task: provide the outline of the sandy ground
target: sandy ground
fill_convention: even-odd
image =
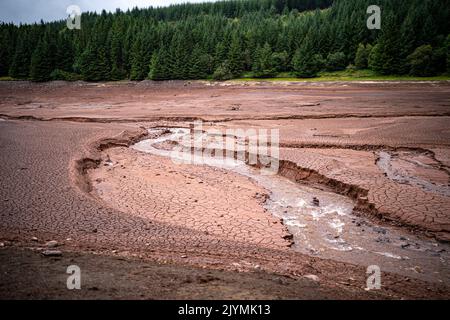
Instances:
[[[292,240],[284,225],[263,207],[267,192],[254,182],[240,175],[209,167],[177,166],[167,159],[140,153],[127,147],[133,138],[142,140],[145,128],[158,126],[187,127],[190,120],[203,119],[213,128],[280,128],[282,170],[280,174],[294,181],[320,184],[357,202],[358,212],[374,219],[407,227],[409,231],[442,241],[450,238],[450,198],[445,192],[449,182],[449,85],[445,83],[423,84],[308,84],[207,86],[200,83],[74,84],[56,83],[38,85],[2,82],[0,86],[0,160],[2,164],[0,171],[0,256],[1,262],[0,297],[7,298],[238,298],[437,298],[449,298],[450,282],[433,283],[384,272],[382,291],[365,291],[366,267],[301,254],[291,249]],[[84,265],[89,281],[87,286],[95,289],[74,294],[59,286],[65,275],[63,267],[71,261]],[[59,260],[39,255],[50,240],[56,240],[63,255]],[[391,156],[388,168],[383,166],[384,153],[388,152]],[[110,271],[118,282],[112,286],[106,279]],[[42,281],[29,281],[34,271],[41,275]],[[210,273],[214,280],[203,282],[202,278]],[[18,281],[19,271],[29,275]],[[140,289],[132,283],[145,283]],[[114,166],[104,165],[109,158]],[[180,288],[175,293],[170,286]]]

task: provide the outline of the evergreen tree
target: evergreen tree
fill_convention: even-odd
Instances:
[[[383,21],[383,25],[381,37],[378,41],[376,51],[371,57],[371,66],[373,70],[383,74],[400,74],[402,70],[404,70],[403,66],[406,62],[401,60],[399,41],[397,32],[398,28],[395,16],[391,14],[386,17]]]
[[[326,65],[326,69],[329,71],[337,71],[344,70],[347,66],[345,54],[342,52],[337,52],[335,53],[330,53],[327,58]]]
[[[272,50],[269,44],[265,43],[264,47],[258,47],[256,51],[255,60],[253,67],[253,72],[255,77],[262,78],[272,77],[275,75],[276,71],[274,63],[273,55]]]
[[[190,62],[190,66],[188,78],[191,79],[207,79],[210,69],[211,59],[209,55],[207,55],[201,50],[199,45],[196,45],[192,52]]]
[[[233,79],[234,76],[231,70],[231,67],[229,62],[227,61],[229,60],[225,60],[215,71],[213,75],[213,79],[216,80],[222,81],[225,80],[229,80]]]
[[[306,36],[302,43],[300,47],[296,52],[293,58],[293,66],[294,72],[297,77],[304,78],[309,78],[316,77],[318,72],[320,71],[321,65],[323,61],[319,55],[314,53],[311,40],[310,40],[309,36]]]
[[[104,47],[100,45],[96,41],[91,42],[81,56],[80,66],[82,75],[84,80],[91,81],[103,81],[109,79],[109,65]]]
[[[148,72],[147,68],[148,64],[146,61],[144,52],[143,35],[139,35],[135,40],[131,52],[131,67],[130,80],[144,80],[146,77]]]
[[[51,48],[50,41],[48,34],[46,34],[39,42],[34,52],[31,60],[30,73],[30,78],[34,81],[39,81],[37,82],[45,81],[49,81],[51,78],[51,74],[53,70],[54,66],[54,60],[52,57],[53,52]]]
[[[72,44],[72,40],[66,32],[61,32],[58,36],[56,48],[55,47],[56,53],[55,61],[56,65],[56,69],[68,72],[73,72],[74,56],[74,50]]]
[[[362,43],[360,43],[357,50],[355,58],[355,64],[356,68],[360,69],[364,69],[368,68],[369,62],[369,57],[370,55],[372,50],[372,46],[368,43],[365,47]]]
[[[29,54],[28,39],[24,34],[18,40],[14,56],[11,65],[9,73],[11,77],[19,79],[23,79],[28,78],[29,74],[29,70],[31,58]]]
[[[34,79],[47,79],[46,57],[50,54],[53,78],[77,79],[82,75],[84,79],[92,81],[125,79],[142,80],[148,75],[157,79],[183,79],[210,76],[214,73],[222,78],[236,77],[253,70],[262,75],[277,72],[288,72],[301,76],[314,76],[325,67],[322,57],[328,57],[328,69],[342,69],[347,62],[354,61],[358,68],[367,68],[386,74],[401,74],[410,72],[412,60],[417,62],[424,50],[420,50],[414,55],[417,59],[407,60],[418,47],[432,45],[431,61],[426,74],[442,74],[448,67],[446,37],[450,28],[450,13],[447,0],[410,0],[398,5],[398,0],[380,0],[379,4],[382,8],[382,30],[370,30],[365,27],[367,6],[373,4],[368,0],[228,0],[211,3],[187,4],[159,8],[135,9],[123,13],[119,10],[114,13],[87,13],[83,15],[83,28],[79,30],[68,30],[64,21],[17,26],[0,22],[0,76],[9,75],[16,78],[28,78],[32,72]],[[368,45],[363,49],[359,43],[371,43],[375,47],[372,51]],[[266,47],[270,47],[272,55],[261,54]],[[44,43],[40,43],[46,34],[50,35]]]
[[[244,71],[243,64],[243,56],[240,41],[237,35],[235,35],[232,39],[228,56],[228,61],[230,70],[233,75],[233,77],[239,77],[242,73]]]

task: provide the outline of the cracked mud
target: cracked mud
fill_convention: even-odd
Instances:
[[[137,284],[148,276],[146,272],[131,271],[127,277],[120,276],[124,260],[132,271],[151,264],[156,286],[164,287],[174,271],[194,278],[208,270],[214,273],[213,283],[226,289],[223,298],[240,296],[250,298],[267,297],[272,287],[278,298],[360,298],[365,299],[416,298],[448,298],[450,290],[449,266],[450,214],[449,180],[450,150],[448,83],[414,84],[258,84],[206,85],[202,83],[76,84],[37,84],[0,82],[0,142],[1,156],[0,221],[1,297],[28,298],[76,297],[59,288],[54,269],[68,257],[85,265],[91,274],[89,286],[99,289],[88,293],[85,297],[137,297],[140,289],[125,285],[130,280]],[[233,166],[175,164],[168,155],[177,143],[173,133],[183,134],[193,120],[206,119],[204,128],[222,131],[235,128],[280,129],[280,170],[276,176],[261,176],[256,168],[243,163]],[[211,297],[214,287],[176,278],[180,281],[175,294],[165,297]],[[366,267],[372,264],[381,265],[383,289],[377,291],[365,291]],[[32,278],[32,269],[48,280],[46,285],[14,281],[17,267]],[[40,254],[51,240],[56,241],[63,257],[44,257]],[[117,270],[117,291],[109,287],[100,271]],[[289,278],[288,285],[279,286],[279,274]],[[253,279],[252,289],[244,279]]]

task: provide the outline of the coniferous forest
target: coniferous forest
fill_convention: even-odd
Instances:
[[[231,0],[210,3],[174,5],[162,8],[135,9],[124,12],[118,10],[114,13],[83,13],[81,20],[81,30],[68,30],[65,21],[27,25],[0,24],[0,76],[38,81],[61,80],[79,80],[96,81],[129,79],[133,80],[204,79],[209,78],[224,80],[250,74],[254,77],[272,77],[280,73],[288,73],[297,77],[314,77],[321,71],[336,71],[348,68],[372,70],[383,75],[401,75],[430,76],[448,73],[450,68],[449,50],[450,42],[450,0]],[[381,7],[381,30],[369,30],[366,25],[368,5],[376,4]]]

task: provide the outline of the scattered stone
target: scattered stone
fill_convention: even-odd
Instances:
[[[319,282],[319,277],[315,275],[309,274],[310,275],[305,275],[304,277],[311,280],[315,282]]]
[[[282,238],[286,240],[293,240],[293,235],[291,234],[289,234],[282,237]]]
[[[46,257],[58,257],[62,256],[62,252],[58,250],[46,250],[41,253],[41,254]]]
[[[318,198],[314,197],[312,203],[313,201],[313,205],[317,207],[320,206],[320,202]]]
[[[182,255],[181,258],[186,259],[187,257],[187,255]]]
[[[44,245],[49,248],[54,248],[58,246],[59,245],[57,241],[53,240],[48,242]]]
[[[36,237],[32,237],[31,240],[35,242],[39,241],[38,240],[38,238]]]
[[[386,234],[387,231],[385,231],[387,230],[381,227],[374,227],[372,228],[373,230],[374,231],[381,234]]]
[[[0,242],[0,247],[5,247],[5,244],[2,242]]]
[[[413,269],[413,271],[415,271],[417,273],[423,273],[422,267],[421,269],[419,266],[415,266]]]

